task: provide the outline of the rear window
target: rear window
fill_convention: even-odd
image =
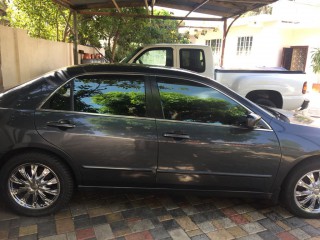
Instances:
[[[28,110],[33,110],[37,108],[45,98],[49,96],[63,81],[61,78],[62,74],[58,72],[51,72],[46,75],[30,81],[18,86],[12,88],[0,94],[0,107],[7,108],[23,109]]]
[[[197,72],[201,73],[205,71],[205,58],[204,51],[200,49],[181,49],[180,52],[180,68],[181,68]]]

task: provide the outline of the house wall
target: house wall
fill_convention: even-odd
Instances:
[[[283,31],[283,46],[285,47],[296,46],[308,46],[308,54],[306,66],[306,72],[309,76],[309,79],[313,82],[319,82],[320,84],[320,75],[318,74],[314,74],[313,71],[311,64],[311,59],[312,53],[315,49],[316,48],[320,48],[320,28],[316,29],[294,29]]]
[[[225,52],[224,63],[224,68],[242,68],[265,67],[281,67],[282,53],[284,47],[299,46],[308,46],[308,57],[306,65],[306,72],[310,82],[320,82],[320,75],[313,73],[311,65],[311,56],[314,49],[320,47],[320,27],[305,25],[303,26],[292,23],[283,22],[275,19],[264,19],[264,16],[254,18],[240,19],[231,28],[227,37]],[[237,39],[242,36],[253,36],[253,42],[251,54],[246,56],[237,56]],[[215,32],[209,30],[206,35],[199,35],[199,38],[193,43],[200,44],[205,44],[206,40],[222,38],[222,26],[218,26],[219,30]],[[219,66],[219,59],[217,59],[214,64]]]
[[[73,44],[69,43],[57,42],[40,39],[32,38],[28,36],[25,30],[10,28],[11,27],[0,26],[0,90],[7,89],[31,80],[38,76],[50,71],[66,66],[73,65]],[[78,49],[87,53],[96,54],[96,50],[90,47],[79,45]],[[78,58],[81,59],[80,53]]]

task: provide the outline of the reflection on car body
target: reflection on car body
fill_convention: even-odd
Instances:
[[[10,90],[0,96],[0,140],[0,184],[7,203],[19,213],[32,216],[49,214],[56,211],[69,201],[74,187],[112,187],[150,189],[180,189],[252,197],[261,197],[277,200],[282,193],[288,209],[296,215],[306,217],[320,217],[320,138],[319,129],[292,124],[285,118],[272,110],[267,111],[212,80],[190,72],[163,68],[131,65],[100,65],[74,66],[54,72],[29,83]]]

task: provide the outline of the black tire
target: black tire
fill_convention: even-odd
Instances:
[[[28,216],[39,216],[52,214],[68,203],[73,193],[74,184],[70,173],[67,168],[56,156],[39,152],[28,152],[22,154],[16,155],[8,160],[1,169],[0,174],[0,187],[6,202],[13,210],[20,214]]]
[[[320,161],[313,161],[297,166],[293,171],[288,177],[284,184],[284,190],[282,196],[285,205],[290,212],[297,216],[305,218],[320,218]],[[306,183],[305,187],[301,187],[302,183]],[[315,205],[313,206],[312,204],[314,199]],[[309,177],[306,175],[310,173]],[[310,177],[314,179],[312,181]],[[307,201],[304,204],[303,201]]]
[[[258,98],[254,100],[254,102],[260,105],[262,105],[270,107],[276,108],[276,104],[270,100],[265,98]]]

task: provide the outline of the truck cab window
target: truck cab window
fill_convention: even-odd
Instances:
[[[152,49],[148,49],[139,55],[134,61],[134,63],[139,64],[151,65],[162,66],[172,67],[173,65],[173,49],[171,48],[156,48]]]
[[[180,52],[180,68],[181,68],[193,71],[198,72],[200,73],[205,71],[205,58],[204,51],[201,49],[181,49]]]

